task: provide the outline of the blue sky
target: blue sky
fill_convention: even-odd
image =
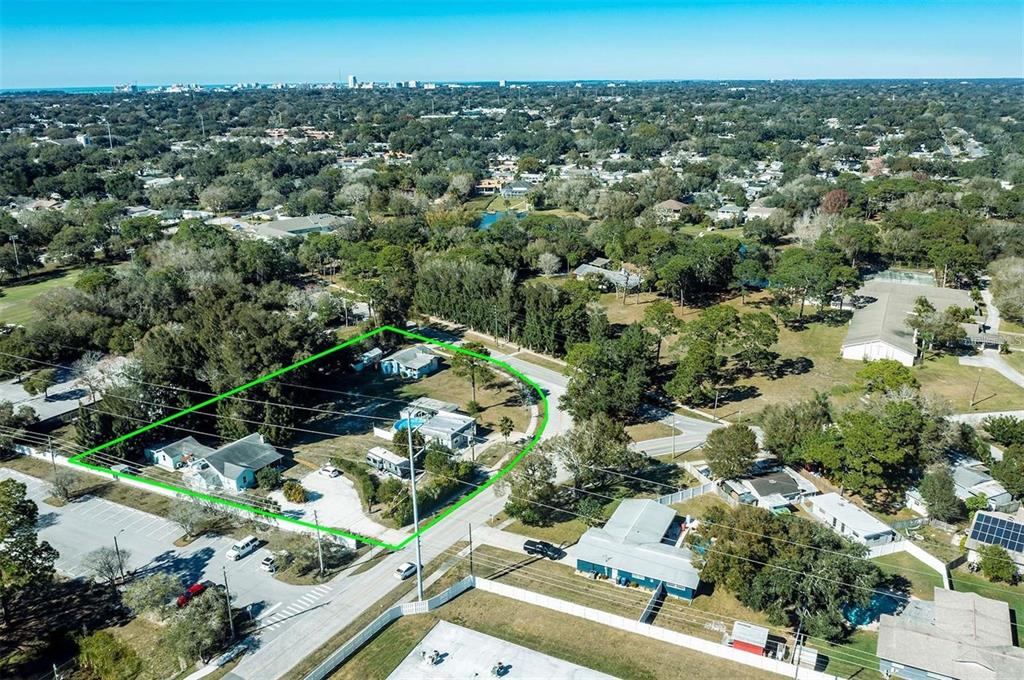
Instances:
[[[91,86],[119,83],[329,81],[353,72],[363,80],[491,80],[817,78],[874,77],[1024,77],[1024,3],[980,0],[663,0],[464,2],[376,0],[322,2],[242,0],[0,0],[0,87]]]

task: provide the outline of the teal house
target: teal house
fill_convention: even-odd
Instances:
[[[693,553],[681,544],[679,526],[676,521],[676,513],[669,507],[648,499],[630,499],[622,502],[603,528],[591,528],[586,531],[575,548],[577,572],[602,576],[622,585],[632,584],[655,591],[662,584],[666,593],[688,600],[693,599],[699,586],[699,572],[692,564]]]

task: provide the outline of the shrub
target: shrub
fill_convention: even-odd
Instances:
[[[347,459],[335,457],[331,459],[332,465],[342,471],[353,482],[361,501],[364,510],[371,511],[373,506],[377,501],[377,490],[378,486],[376,478],[368,472],[365,466]]]
[[[286,500],[293,503],[305,503],[307,500],[307,493],[304,487],[297,481],[293,480],[289,480],[284,483],[283,490],[283,494]]]
[[[279,488],[282,482],[282,475],[279,469],[271,466],[260,469],[255,476],[259,488],[267,490],[273,490]]]

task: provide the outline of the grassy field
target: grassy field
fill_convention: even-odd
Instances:
[[[934,600],[934,589],[943,587],[942,577],[935,571],[916,558],[905,552],[899,552],[873,559],[872,562],[878,565],[887,575],[900,577],[910,582],[910,595],[923,600]]]
[[[706,678],[729,678],[733,680],[766,680],[777,676],[682,648],[492,594],[474,590],[466,593],[432,613],[401,619],[368,644],[332,677],[348,679],[386,677],[438,620],[444,620],[604,673],[633,680],[666,680],[679,678],[684,667],[687,676]]]
[[[0,295],[0,319],[5,323],[25,324],[33,319],[36,314],[34,302],[37,297],[49,291],[73,285],[80,275],[82,270],[78,269],[51,272],[48,277],[37,276],[37,281],[19,285],[4,286]]]
[[[678,435],[678,431],[660,422],[646,422],[626,426],[625,429],[627,434],[635,441],[641,441],[672,436],[674,432]]]
[[[817,649],[819,653],[829,657],[829,661],[823,671],[843,678],[856,678],[856,680],[882,680],[883,676],[878,670],[879,664],[876,654],[877,648],[877,632],[863,629],[853,633],[849,639],[838,645],[813,640],[808,642],[808,646]]]
[[[1003,355],[1003,359],[1018,371],[1024,373],[1024,351],[1016,351]]]
[[[132,676],[140,680],[164,680],[184,675],[181,670],[176,656],[163,641],[166,631],[165,627],[141,617],[132,618],[126,625],[107,629],[131,648],[142,662],[139,674]]]
[[[676,512],[678,516],[703,517],[709,508],[714,507],[720,507],[727,508],[728,504],[720,497],[715,493],[709,493],[678,503],[670,505]]]
[[[1008,410],[1021,408],[1024,403],[1024,390],[993,370],[959,365],[957,357],[949,356],[929,357],[915,371],[923,390],[939,395],[951,404],[955,412]],[[977,385],[975,402],[972,410],[971,401]]]

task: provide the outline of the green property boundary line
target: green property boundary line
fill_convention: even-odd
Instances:
[[[511,471],[537,444],[548,423],[549,407],[547,396],[539,385],[508,364],[492,357],[391,326],[382,326],[244,384],[69,458],[69,463],[85,468],[172,491],[181,494],[312,529],[318,530],[394,551],[399,550],[474,498]],[[261,509],[244,503],[207,494],[85,462],[89,456],[186,415],[327,356],[339,350],[385,332],[392,332],[407,338],[479,358],[494,364],[536,390],[544,409],[537,430],[523,449],[505,466],[481,485],[442,512],[423,523],[418,531],[396,544],[390,544],[374,538],[301,520]]]

